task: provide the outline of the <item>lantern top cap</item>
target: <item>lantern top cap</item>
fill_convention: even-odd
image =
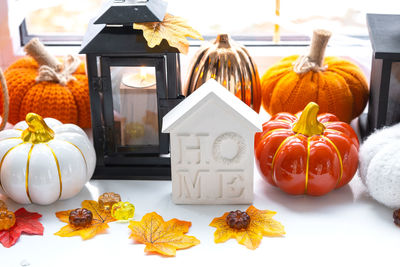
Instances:
[[[99,15],[93,24],[121,25],[131,26],[133,23],[152,22],[157,22],[162,21],[166,13],[167,5],[166,1],[160,0],[109,0],[102,8]]]
[[[374,52],[374,57],[378,59],[400,60],[400,37],[399,33],[400,15],[374,14],[367,14],[367,21],[369,33],[370,38]]]

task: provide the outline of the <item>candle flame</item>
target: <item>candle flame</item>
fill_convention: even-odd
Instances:
[[[146,80],[147,74],[146,68],[145,67],[141,67],[140,70],[139,74],[140,72],[140,79],[142,80]]]

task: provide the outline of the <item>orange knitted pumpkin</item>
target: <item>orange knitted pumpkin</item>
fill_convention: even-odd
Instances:
[[[262,102],[264,107],[267,112],[273,115],[279,112],[288,112],[294,114],[304,109],[309,102],[316,102],[320,107],[320,113],[331,113],[335,115],[342,121],[349,122],[360,115],[364,109],[368,101],[369,93],[366,79],[359,67],[352,63],[343,59],[336,57],[326,57],[324,60],[324,51],[330,36],[329,32],[321,30],[316,30],[313,37],[310,54],[306,57],[300,57],[297,55],[286,57],[269,69],[263,76],[261,80],[262,94]]]
[[[88,86],[88,81],[85,72],[85,67],[83,63],[78,64],[67,81],[57,81],[35,81],[39,74],[39,68],[43,65],[48,65],[57,70],[62,70],[62,65],[53,57],[43,51],[44,47],[38,41],[34,39],[25,47],[25,51],[33,57],[25,57],[16,61],[4,73],[8,85],[10,109],[9,114],[9,122],[14,124],[24,119],[27,113],[32,112],[40,114],[44,117],[50,117],[55,118],[65,123],[71,123],[76,124],[83,128],[89,128],[91,125],[90,104]],[[1,111],[3,106],[0,105]]]

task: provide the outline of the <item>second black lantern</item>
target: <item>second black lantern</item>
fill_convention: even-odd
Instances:
[[[368,115],[360,117],[360,132],[363,138],[367,136],[377,129],[395,124],[400,122],[400,42],[398,26],[400,22],[400,15],[371,14],[367,14],[367,21],[371,43],[372,43],[373,52],[371,72],[370,93]]]

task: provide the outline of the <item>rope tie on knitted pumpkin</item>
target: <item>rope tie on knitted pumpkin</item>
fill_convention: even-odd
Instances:
[[[2,120],[0,126],[0,130],[3,130],[5,127],[8,120],[9,110],[9,98],[6,80],[4,76],[4,74],[1,68],[0,69],[0,82],[2,90],[3,98],[3,107]]]
[[[63,65],[61,69],[61,71],[57,71],[57,70],[51,67],[46,65],[42,65],[39,69],[39,73],[36,79],[36,82],[49,81],[57,82],[62,85],[65,86],[68,82],[72,80],[76,80],[76,79],[72,74],[76,71],[80,64],[80,59],[76,56],[69,55],[65,57]]]
[[[324,59],[325,50],[332,32],[324,30],[314,30],[309,55],[305,56],[300,56],[293,64],[293,70],[298,74],[302,74],[311,71],[317,72],[326,70],[328,66],[327,65],[323,65]]]
[[[56,58],[48,52],[43,44],[36,38],[34,38],[25,45],[24,49],[27,54],[35,59],[35,60],[40,66],[38,75],[35,82],[47,81],[51,81],[56,82],[64,86],[71,80],[77,80],[72,75],[80,65],[80,59],[76,56],[69,55],[65,58],[63,63],[60,63],[57,58]]]
[[[302,74],[311,71],[317,72],[326,70],[328,66],[327,65],[323,66],[320,66],[316,63],[311,61],[309,57],[310,56],[303,56],[305,55],[301,56],[293,63],[293,70],[298,74]]]

